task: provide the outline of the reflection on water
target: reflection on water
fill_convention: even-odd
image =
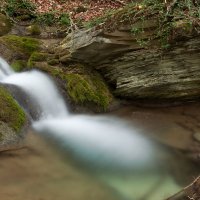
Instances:
[[[116,112],[115,114],[125,117],[134,122],[135,125],[146,134],[156,139],[155,146],[157,159],[156,164],[153,168],[145,167],[141,169],[134,170],[130,173],[108,172],[100,170],[92,171],[82,166],[74,160],[70,154],[63,153],[56,149],[41,138],[34,134],[29,134],[27,141],[27,148],[17,150],[17,151],[4,152],[0,154],[0,198],[4,200],[20,200],[24,199],[33,200],[62,200],[66,199],[75,200],[115,200],[119,199],[126,200],[159,200],[164,199],[175,193],[192,181],[199,172],[198,167],[195,163],[189,162],[184,155],[178,152],[174,149],[184,150],[186,152],[192,142],[192,129],[196,134],[198,131],[198,122],[191,119],[191,113],[196,114],[195,109],[176,108],[172,109],[144,109],[129,107]],[[187,126],[179,126],[183,124]]]

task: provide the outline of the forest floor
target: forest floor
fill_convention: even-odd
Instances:
[[[60,13],[70,13],[74,19],[79,19],[84,21],[88,21],[95,18],[103,15],[103,14],[109,10],[113,10],[121,8],[125,6],[126,4],[131,2],[131,0],[75,0],[77,1],[69,0],[68,1],[62,0],[30,0],[36,7],[36,11],[39,13],[45,13],[49,12]]]

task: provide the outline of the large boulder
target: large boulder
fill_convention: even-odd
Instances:
[[[89,64],[99,71],[110,84],[114,90],[114,93],[118,96],[128,99],[147,99],[167,101],[172,100],[192,100],[200,97],[200,73],[199,69],[200,63],[200,37],[198,31],[195,31],[191,26],[186,29],[183,21],[179,21],[174,24],[176,32],[176,36],[171,42],[171,46],[167,49],[161,48],[159,39],[155,37],[155,28],[158,23],[154,20],[149,20],[148,22],[142,24],[142,29],[147,30],[136,35],[136,30],[140,30],[140,23],[136,23],[134,27],[121,27],[117,30],[110,33],[100,30],[87,30],[74,33],[65,38],[57,50],[57,52],[60,56],[60,61],[63,62],[77,61]],[[149,45],[142,44],[149,38],[156,38],[151,40]],[[133,33],[135,29],[135,36]]]
[[[195,37],[183,42],[184,41],[177,42],[170,51],[163,52],[161,49],[144,49],[130,52],[118,58],[113,59],[111,63],[105,64],[98,66],[102,73],[111,84],[114,85],[116,95],[132,99],[140,98],[141,99],[146,98],[151,99],[174,100],[172,99],[181,100],[192,100],[200,97],[200,73],[199,69],[200,63],[200,37]]]
[[[1,37],[0,38],[0,55],[9,62],[11,62],[14,60],[20,59],[24,60],[28,60],[29,56],[35,51],[38,51],[41,47],[41,42],[37,39],[29,37],[26,37],[14,35],[5,35]]]
[[[13,98],[7,90],[1,84],[0,87],[0,151],[9,149],[15,147],[17,147],[21,141],[23,135],[28,123],[28,120],[24,111]]]
[[[100,30],[93,29],[83,30],[77,31],[79,32],[69,34],[61,43],[61,44],[57,49],[57,53],[61,55],[61,62],[66,61],[70,59],[76,61],[81,61],[87,63],[99,63],[97,64],[103,63],[109,59],[115,58],[117,56],[121,55],[126,52],[135,49],[135,50],[144,48],[134,39],[130,33],[130,27],[124,27],[111,33]],[[152,33],[147,34],[143,35],[143,39],[149,36],[149,34],[154,34]]]

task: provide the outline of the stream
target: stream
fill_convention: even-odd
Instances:
[[[23,89],[39,106],[37,119],[32,120],[32,127],[27,134],[25,147],[14,151],[8,151],[0,153],[0,197],[4,200],[20,200],[24,199],[33,200],[62,200],[66,199],[75,200],[105,199],[138,200],[159,200],[164,199],[177,192],[182,188],[190,183],[199,173],[199,166],[187,158],[195,156],[193,149],[199,138],[200,104],[190,104],[183,106],[177,106],[166,108],[141,108],[138,106],[128,106],[115,111],[106,115],[99,116],[91,115],[74,115],[68,112],[67,106],[51,80],[45,75],[40,72],[36,71],[17,73],[12,72],[6,62],[0,59],[0,78],[2,83],[13,84]]]

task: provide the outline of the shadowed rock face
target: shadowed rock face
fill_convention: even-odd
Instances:
[[[132,99],[138,98],[163,99],[194,99],[200,97],[200,72],[199,68],[200,64],[200,38],[196,37],[184,42],[182,41],[178,43],[169,51],[165,53],[157,49],[132,51],[114,60],[110,63],[101,65],[98,67],[106,79],[116,87],[115,90],[116,95]]]
[[[18,148],[22,145],[22,141],[23,137],[28,125],[29,121],[24,111],[17,103],[9,93],[5,87],[0,84],[0,151],[8,150],[9,149]]]
[[[99,31],[86,31],[80,32],[73,36],[68,36],[61,45],[59,51],[66,51],[66,57],[67,61],[72,60],[88,63],[101,72],[105,79],[113,86],[115,94],[123,98],[132,99],[137,99],[168,100],[192,100],[200,97],[200,72],[199,68],[200,64],[200,36],[190,33],[187,35],[183,31],[183,36],[175,39],[170,49],[165,51],[158,47],[158,40],[151,41],[151,48],[145,48],[140,46],[136,40],[130,33],[130,29],[127,28],[121,29],[112,33],[107,33]],[[156,32],[152,32],[153,27],[155,28],[156,24],[152,22],[147,27],[150,31],[141,36],[142,40],[151,36]]]
[[[14,85],[8,84],[4,84],[4,87],[11,93],[14,98],[26,112],[29,117],[34,120],[38,120],[40,112],[39,105],[32,99],[31,98],[27,93],[20,88]]]

